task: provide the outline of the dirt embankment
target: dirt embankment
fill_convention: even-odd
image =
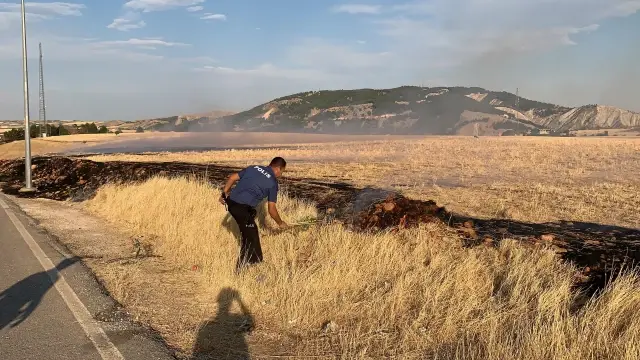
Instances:
[[[607,276],[621,267],[640,263],[640,230],[586,223],[569,222],[534,224],[501,219],[475,219],[451,213],[434,202],[409,199],[399,194],[379,189],[360,189],[347,184],[322,182],[306,179],[287,178],[282,181],[282,188],[292,197],[304,198],[316,203],[321,221],[339,221],[357,231],[394,231],[428,222],[442,222],[455,229],[469,246],[481,245],[494,246],[503,239],[513,238],[531,246],[549,246],[564,258],[575,262],[584,269],[582,283],[600,288],[604,286]],[[33,176],[36,193],[22,194],[17,191],[23,186],[24,172],[24,162],[20,160],[0,161],[0,186],[3,192],[22,197],[37,197],[58,200],[82,201],[91,198],[99,187],[108,183],[126,183],[143,181],[155,176],[172,177],[198,177],[220,187],[227,176],[238,169],[223,166],[177,163],[95,162],[79,158],[53,157],[33,158]]]

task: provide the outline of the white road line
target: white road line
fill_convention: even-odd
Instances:
[[[29,233],[21,222],[11,210],[5,201],[0,197],[0,207],[2,207],[33,253],[44,269],[49,272],[50,277],[60,295],[101,356],[103,360],[124,360],[124,358],[117,348],[109,339],[103,330],[92,318],[90,313],[49,258]]]

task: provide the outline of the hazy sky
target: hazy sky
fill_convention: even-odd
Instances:
[[[242,110],[279,96],[312,89],[387,88],[406,84],[482,86],[493,90],[521,91],[524,97],[567,105],[601,103],[640,111],[640,0],[408,0],[375,0],[360,3],[296,0],[86,0],[82,2],[27,2],[31,107],[31,117],[38,117],[38,42],[43,42],[48,119],[134,119],[222,109]],[[20,22],[19,3],[0,0],[0,119],[23,119]]]

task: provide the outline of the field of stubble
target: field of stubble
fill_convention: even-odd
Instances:
[[[405,194],[416,198],[433,199],[453,210],[470,215],[490,218],[501,216],[521,221],[541,222],[559,220],[591,221],[603,224],[640,227],[640,215],[636,210],[640,201],[640,138],[629,139],[520,137],[512,138],[467,138],[435,137],[422,140],[355,142],[283,146],[268,149],[96,156],[89,158],[98,161],[186,162],[204,164],[210,163],[237,166],[268,163],[273,156],[282,156],[290,163],[285,176],[345,182],[357,185],[400,190]]]

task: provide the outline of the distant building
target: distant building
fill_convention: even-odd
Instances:
[[[550,133],[550,129],[540,129],[539,135],[549,135]]]

